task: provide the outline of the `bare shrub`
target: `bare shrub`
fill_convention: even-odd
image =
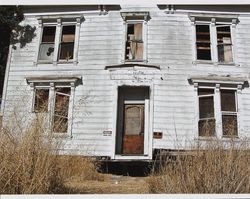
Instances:
[[[198,145],[192,149],[192,155],[180,155],[176,157],[176,160],[167,160],[163,166],[157,171],[153,171],[152,174],[148,180],[150,191],[154,193],[249,193],[250,187],[250,169],[249,165],[250,161],[250,152],[247,148],[246,144],[242,142],[240,143],[233,139],[224,142],[220,140],[216,140],[212,139],[202,145]]]

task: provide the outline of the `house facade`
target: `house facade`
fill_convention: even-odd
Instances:
[[[63,141],[62,154],[85,155],[96,156],[114,160],[151,160],[155,151],[161,149],[174,151],[179,149],[188,150],[194,142],[217,138],[223,140],[247,141],[250,137],[250,90],[249,86],[250,64],[250,6],[225,6],[137,5],[85,5],[80,6],[26,6],[23,24],[37,27],[32,41],[23,47],[11,48],[7,65],[1,111],[5,125],[9,124],[14,113],[24,127],[38,115],[47,116],[47,131]]]

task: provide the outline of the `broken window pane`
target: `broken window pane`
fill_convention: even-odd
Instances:
[[[199,132],[199,136],[214,136],[215,134],[215,119],[207,119],[203,120],[200,120],[198,124]]]
[[[35,112],[47,112],[48,110],[48,105],[49,93],[49,89],[36,89],[35,94],[34,113]]]
[[[67,132],[68,120],[68,114],[70,95],[70,88],[56,88],[56,92],[54,109],[53,124],[53,130],[54,132],[65,133]]]
[[[211,60],[211,56],[210,39],[210,30],[209,25],[196,25],[196,41],[197,55],[197,59],[200,60]]]
[[[232,50],[232,46],[231,35],[230,26],[227,26],[223,27],[217,27],[217,35],[218,53],[218,61],[221,62],[231,62],[233,61]]]
[[[128,60],[143,60],[143,48],[142,31],[142,23],[139,23],[135,24],[128,24],[127,27],[127,34],[126,51],[126,55],[125,59]]]
[[[61,40],[59,54],[59,59],[64,60],[68,60],[66,61],[73,59],[74,49],[75,31],[75,26],[63,26]]]
[[[237,136],[237,115],[222,115],[223,136]]]
[[[213,118],[214,116],[214,103],[213,96],[208,96],[210,97],[200,97],[199,100],[199,113],[200,119],[205,118]]]
[[[236,112],[236,106],[235,95],[235,91],[231,90],[221,90],[221,111],[225,111]]]
[[[48,61],[52,61],[53,59],[54,47],[55,37],[56,27],[54,26],[47,26],[49,27],[44,27],[43,29],[42,42],[41,42],[39,51],[39,55],[38,59],[41,60]]]

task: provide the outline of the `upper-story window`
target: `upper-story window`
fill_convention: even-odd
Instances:
[[[55,44],[55,40],[56,26],[44,26],[43,28],[41,44],[40,45],[39,53],[39,57],[38,59],[42,61],[53,61],[53,57]]]
[[[80,24],[83,17],[78,17],[76,18],[51,18],[46,18],[39,20],[41,38],[37,52],[37,60],[34,64],[41,63],[52,63],[55,65],[59,63],[72,63],[77,64],[78,60],[77,54],[78,54],[79,35],[80,29]]]
[[[147,22],[149,19],[149,12],[122,12],[121,15],[124,21],[125,38],[124,47],[123,61],[126,62],[143,62],[147,60],[147,54],[146,50],[147,40],[147,36],[146,32],[147,28]]]
[[[59,46],[59,60],[64,60],[68,61],[73,59],[74,53],[75,34],[75,26],[71,26],[73,25],[69,26],[63,26],[62,29],[61,38]]]
[[[197,59],[200,60],[211,60],[211,49],[210,32],[210,26],[208,25],[196,25],[196,43]]]
[[[233,39],[235,35],[235,30],[237,19],[233,18],[214,18],[209,15],[211,17],[198,17],[192,16],[191,19],[193,26],[195,29],[195,40],[194,61],[202,61],[221,64],[231,64],[235,63],[234,41]]]
[[[233,62],[232,47],[231,30],[230,26],[226,25],[216,26],[217,39],[217,43],[218,57],[218,61],[220,62],[224,62],[228,63]]]
[[[143,60],[143,36],[142,32],[143,28],[143,24],[142,22],[138,22],[132,23],[131,22],[127,24],[127,30],[126,50],[125,59],[128,60]]]

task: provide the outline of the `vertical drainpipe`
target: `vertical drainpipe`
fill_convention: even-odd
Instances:
[[[9,74],[10,66],[12,54],[12,45],[10,45],[9,48],[8,58],[7,60],[5,72],[4,84],[3,91],[2,99],[1,104],[0,116],[3,116],[4,112],[5,105],[6,99],[7,88],[8,84]]]

